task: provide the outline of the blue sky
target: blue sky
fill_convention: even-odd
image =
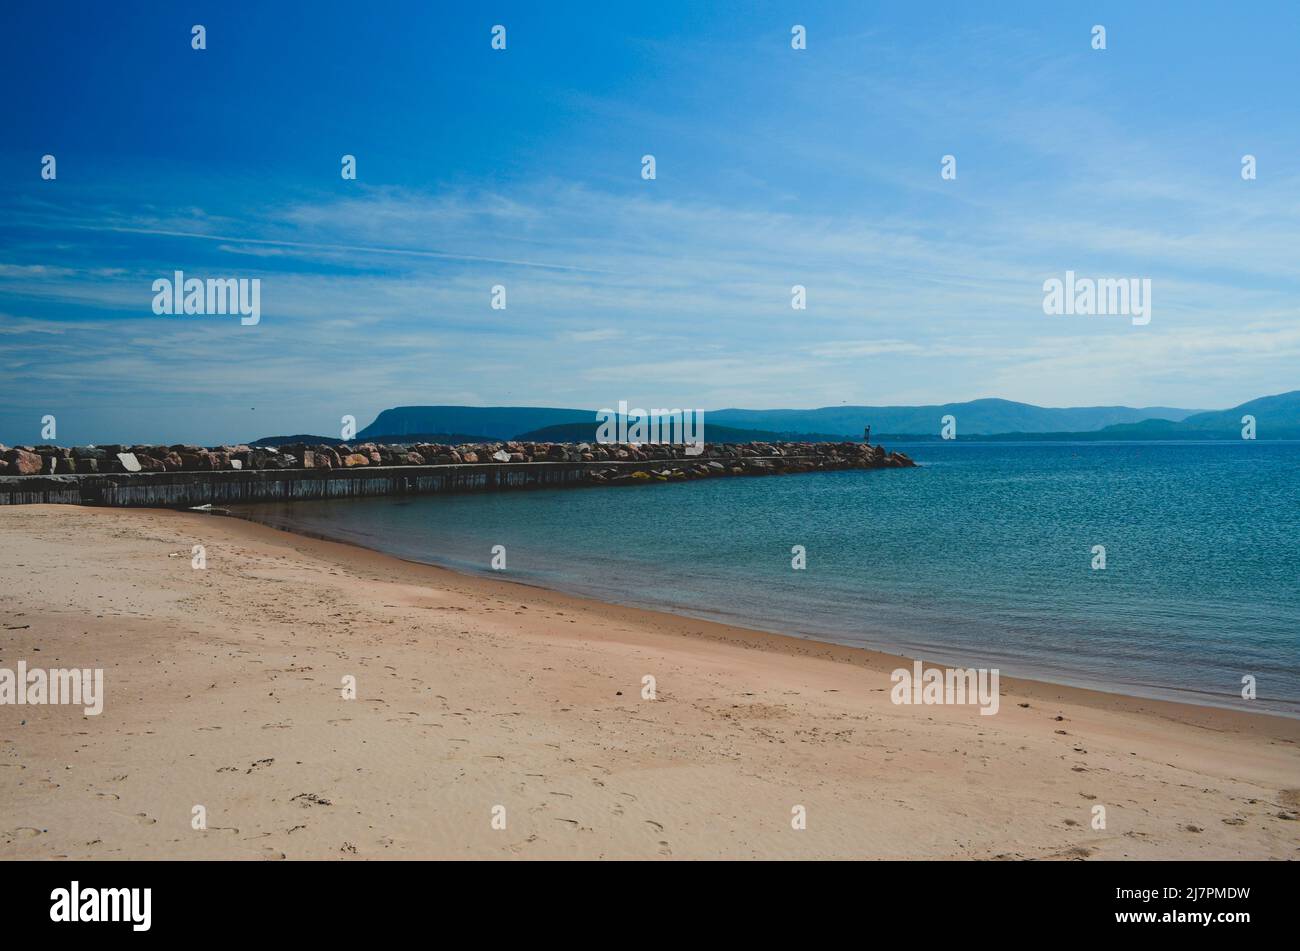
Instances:
[[[997,396],[1049,405],[1172,405],[1214,409],[1300,385],[1300,108],[1296,101],[1300,5],[1163,3],[753,4],[112,3],[6,3],[0,39],[4,110],[0,154],[0,441],[38,442],[41,415],[57,415],[60,441],[226,441],[287,432],[335,433],[345,412],[365,424],[385,406],[444,403],[575,406],[808,407],[846,403],[923,403]],[[1065,273],[1153,280],[1152,322],[1043,315],[1042,281]],[[154,316],[152,282],[181,268],[188,276],[260,278],[262,321]],[[791,285],[808,287],[808,310],[791,310]],[[341,155],[357,156],[357,181],[340,179]],[[1241,155],[1257,156],[1258,180],[1241,180]],[[808,49],[790,49],[791,25],[807,26]],[[640,157],[655,154],[658,179],[642,181]],[[940,179],[942,155],[957,156],[957,180]],[[1090,49],[1092,25],[1107,27],[1107,50]],[[492,285],[507,287],[507,310],[490,309]],[[207,27],[207,50],[190,49],[194,23]],[[57,157],[57,180],[41,180],[42,155]],[[507,50],[491,50],[491,27],[507,27]]]

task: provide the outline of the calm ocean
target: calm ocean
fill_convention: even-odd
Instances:
[[[922,469],[855,471],[608,488],[247,506],[240,514],[455,569],[487,573],[493,545],[506,546],[508,578],[608,600],[972,666],[1129,693],[1300,715],[1300,443],[931,443],[889,445],[912,454]],[[1257,678],[1258,701],[1240,700],[1242,676]],[[807,570],[791,570],[791,547],[806,547]],[[1092,569],[1094,545],[1105,545],[1106,569]]]

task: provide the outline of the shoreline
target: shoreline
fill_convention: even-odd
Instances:
[[[0,858],[644,858],[1297,858],[1300,849],[1300,723],[1290,718],[1003,678],[1000,712],[985,718],[972,706],[895,707],[887,693],[898,656],[588,599],[505,579],[477,577],[244,520],[161,510],[28,506],[0,512],[1,665],[104,666],[108,700],[98,719],[66,707],[0,707]],[[498,803],[510,812],[509,829],[493,830],[489,814]],[[206,545],[206,570],[191,569],[190,541]],[[358,699],[339,698],[341,675],[357,676]],[[807,806],[808,828],[791,830],[791,805]],[[207,830],[189,827],[194,805],[207,807]],[[658,681],[654,701],[638,696],[647,673]],[[1107,828],[1091,828],[1096,805],[1106,807]]]
[[[893,663],[890,671],[899,666],[910,668],[913,662],[923,659],[906,644],[894,649],[853,644],[815,633],[788,633],[779,627],[757,627],[747,618],[725,619],[724,612],[696,613],[674,606],[652,606],[606,599],[597,595],[556,587],[545,583],[507,577],[500,573],[461,568],[453,565],[407,557],[367,544],[360,540],[312,530],[298,523],[257,517],[252,506],[236,507],[223,514],[228,517],[279,532],[365,551],[407,564],[422,566],[448,572],[456,576],[519,586],[575,599],[593,605],[624,608],[711,624],[757,636],[774,637],[856,651]],[[1107,697],[1233,712],[1249,716],[1275,717],[1300,722],[1300,711],[1267,709],[1247,710],[1239,704],[1192,699],[1195,693],[1174,688],[1152,688],[1153,695],[1129,692],[1121,685],[1092,682],[1082,673],[1072,682],[1069,669],[1002,676],[1002,681],[1100,694]],[[927,653],[926,667],[978,666],[950,659],[955,654],[937,646]]]

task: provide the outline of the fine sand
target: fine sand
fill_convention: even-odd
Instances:
[[[1300,858],[1300,720],[1144,700],[1003,678],[1000,713],[981,717],[976,707],[892,705],[888,671],[909,663],[898,658],[585,600],[491,578],[470,577],[232,519],[187,513],[50,506],[0,507],[0,668],[103,667],[107,700],[99,717],[70,706],[0,706],[0,858],[307,858]],[[206,569],[191,567],[195,544],[206,548]],[[191,827],[196,805],[206,808],[206,830]],[[656,678],[656,699],[641,698],[646,675]],[[356,677],[356,700],[341,696],[346,676]],[[806,810],[806,829],[791,828],[796,806]],[[1105,828],[1094,828],[1094,806],[1105,809]]]

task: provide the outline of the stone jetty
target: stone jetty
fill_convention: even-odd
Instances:
[[[736,476],[771,475],[845,469],[903,468],[915,465],[905,454],[857,442],[705,444],[701,453],[690,456],[681,445],[505,442],[469,444],[316,444],[196,446],[192,445],[0,446],[0,503],[61,502],[119,505],[185,505],[549,486],[635,485],[653,482]]]

